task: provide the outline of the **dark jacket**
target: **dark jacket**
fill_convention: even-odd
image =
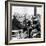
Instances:
[[[16,18],[14,15],[14,19],[12,21],[12,30],[16,30],[24,28],[23,27],[20,23]]]

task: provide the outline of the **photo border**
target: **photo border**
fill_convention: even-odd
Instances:
[[[19,44],[25,44],[36,43],[44,43],[45,41],[45,3],[43,2],[36,2],[24,1],[5,1],[5,44],[8,45]],[[23,3],[21,2],[26,3],[31,3],[42,4],[44,5],[44,41],[40,41],[34,42],[27,42],[15,43],[8,43],[8,2],[19,2]],[[6,32],[7,32],[7,33],[6,34]]]

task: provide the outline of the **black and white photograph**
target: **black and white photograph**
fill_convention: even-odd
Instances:
[[[26,43],[26,42],[44,42],[44,32],[45,32],[44,29],[46,28],[44,27],[44,17],[45,17],[44,5],[45,5],[44,3],[33,3],[32,1],[31,3],[28,2],[27,4],[26,2],[8,2],[8,39],[10,39],[10,42],[9,43],[24,43],[25,42]],[[9,40],[8,41],[9,41]]]
[[[12,37],[14,37],[18,39],[22,39],[25,38],[23,39],[30,38],[40,38],[41,36],[41,27],[40,20],[41,18],[40,17],[41,15],[38,10],[42,10],[41,9],[41,7],[39,7],[35,8],[36,11],[37,9],[37,11],[34,15],[34,8],[35,7],[26,7],[16,6],[12,6]]]

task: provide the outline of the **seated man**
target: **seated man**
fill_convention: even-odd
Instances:
[[[16,19],[15,15],[12,21],[12,30],[16,30],[24,28],[23,27],[22,23],[21,25],[20,22]]]

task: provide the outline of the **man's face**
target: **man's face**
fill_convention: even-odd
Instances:
[[[20,22],[22,23],[24,20],[24,16],[22,15],[18,16],[15,18]]]

